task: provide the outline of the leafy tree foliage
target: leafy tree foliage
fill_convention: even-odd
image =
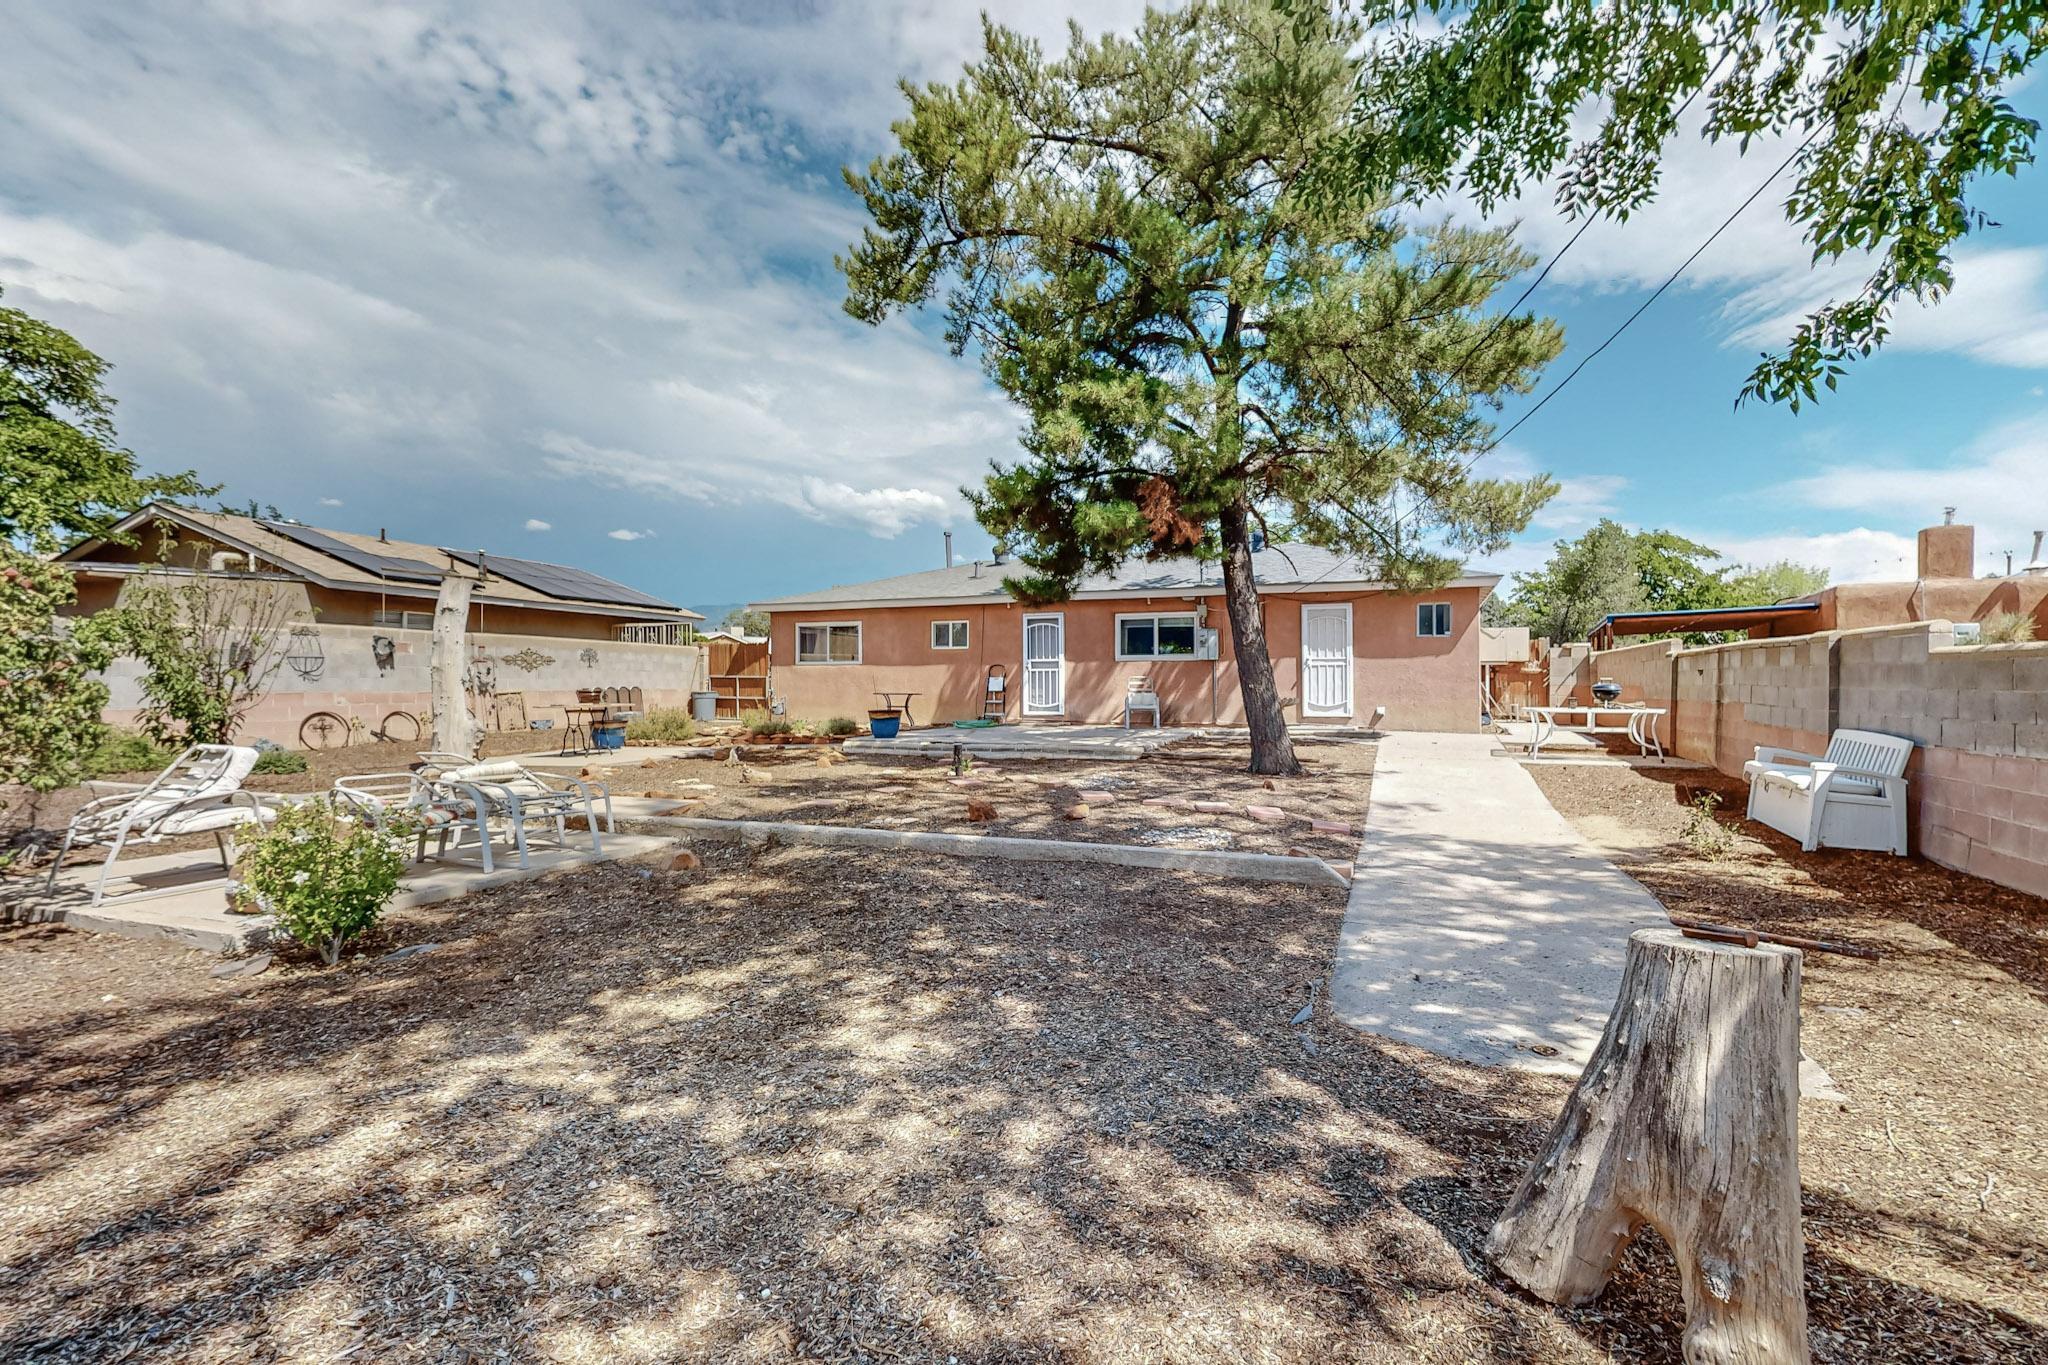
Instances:
[[[1610,614],[1643,611],[1697,610],[1767,604],[1815,593],[1827,584],[1825,571],[1784,561],[1750,568],[1718,564],[1724,556],[1710,547],[1663,530],[1631,532],[1613,520],[1603,520],[1576,539],[1556,541],[1551,559],[1536,572],[1515,575],[1511,592],[1488,600],[1489,624],[1528,626],[1532,633],[1562,642],[1584,640]],[[1696,642],[1714,638],[1710,633],[1692,632],[1686,637]]]
[[[1433,226],[1411,237],[1390,199],[1344,202],[1305,193],[1312,168],[1340,136],[1359,74],[1360,26],[1318,6],[1290,20],[1259,0],[1198,0],[1176,13],[1148,12],[1133,35],[1087,39],[1077,31],[1057,58],[1015,33],[986,24],[983,54],[957,85],[906,89],[911,114],[893,127],[900,149],[848,177],[874,221],[844,260],[850,314],[873,323],[944,294],[948,336],[957,351],[976,350],[995,382],[1029,414],[1023,458],[967,492],[984,527],[1016,548],[1027,572],[1005,582],[1025,602],[1063,598],[1080,578],[1138,555],[1218,558],[1258,772],[1295,771],[1252,581],[1253,532],[1360,554],[1391,581],[1422,587],[1453,575],[1458,552],[1495,548],[1524,526],[1555,485],[1469,478],[1466,467],[1491,433],[1483,411],[1528,388],[1563,343],[1551,321],[1486,311],[1497,288],[1532,262],[1505,233]]]
[[[100,719],[108,691],[94,676],[111,659],[106,643],[60,629],[57,613],[76,599],[71,575],[46,559],[67,538],[96,532],[153,498],[206,492],[192,474],[148,478],[138,473],[134,455],[117,444],[111,418],[113,403],[101,387],[107,364],[67,334],[16,309],[0,306],[0,781],[47,791],[77,781],[105,733]]]
[[[1803,320],[1782,353],[1762,357],[1743,394],[1797,405],[1834,386],[1847,363],[1879,346],[1901,298],[1936,298],[1951,287],[1954,244],[1987,221],[1970,199],[1984,177],[2014,174],[2032,159],[2038,124],[2016,112],[2007,96],[2048,47],[2048,17],[2039,0],[1985,0],[1976,4],[1851,0],[1612,0],[1533,7],[1518,0],[1361,0],[1358,13],[1386,31],[1377,61],[1360,84],[1351,134],[1329,165],[1329,188],[1369,199],[1402,186],[1421,196],[1462,189],[1489,210],[1536,180],[1555,177],[1557,203],[1567,213],[1625,216],[1649,201],[1657,189],[1659,165],[1689,106],[1699,104],[1705,137],[1750,143],[1774,135],[1796,140],[1784,213],[1804,226],[1817,262],[1868,254],[1872,268],[1859,294],[1829,303]],[[1573,112],[1597,104],[1603,113],[1593,135],[1575,145],[1568,133]],[[1314,3],[1293,0],[1308,22]]]
[[[717,627],[743,635],[765,637],[769,630],[769,620],[766,613],[741,606],[735,606],[726,612]]]

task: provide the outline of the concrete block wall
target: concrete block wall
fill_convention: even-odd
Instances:
[[[1672,751],[1737,775],[1759,745],[1820,753],[1836,728],[1866,729],[1912,738],[1917,746],[1908,774],[1914,849],[1932,861],[2048,897],[2048,643],[1958,647],[1950,622],[1934,621],[1679,650],[1669,656]],[[1587,673],[1624,682],[1624,698],[1657,705],[1654,649],[1638,646],[1594,655]]]
[[[320,662],[309,678],[288,663],[278,669],[269,694],[249,713],[237,738],[244,740],[261,738],[296,747],[300,723],[320,710],[358,719],[375,728],[391,710],[428,711],[430,703],[431,637],[428,631],[328,624],[286,652],[311,652],[316,638]],[[690,692],[708,687],[704,648],[492,633],[471,633],[470,648],[485,659],[497,692],[523,692],[528,719],[553,717],[561,725],[562,713],[551,708],[573,701],[579,687],[641,687],[646,707],[687,707]],[[139,663],[121,658],[105,674],[111,696],[106,716],[110,724],[132,725],[141,703]],[[394,642],[390,666],[378,666],[372,642],[379,635]]]

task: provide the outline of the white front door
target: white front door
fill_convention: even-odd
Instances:
[[[1063,613],[1028,614],[1023,617],[1023,687],[1022,712],[1026,715],[1060,715],[1064,710]]]
[[[1302,608],[1302,714],[1306,716],[1348,716],[1352,714],[1352,688],[1351,605],[1339,604],[1305,604]]]

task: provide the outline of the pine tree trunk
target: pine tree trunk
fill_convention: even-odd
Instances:
[[[1295,756],[1274,677],[1253,570],[1248,510],[1235,502],[1225,508],[1219,522],[1224,550],[1223,568],[1224,594],[1251,743],[1250,772],[1265,775],[1298,775],[1302,770]]]
[[[451,572],[443,576],[437,599],[432,631],[430,677],[433,748],[436,752],[474,756],[480,737],[470,712],[463,678],[467,669],[466,634],[474,579]]]
[[[1688,1365],[1767,1365],[1808,1361],[1797,1141],[1800,954],[1784,947],[1743,948],[1688,939],[1672,928],[1632,934],[1620,995],[1605,1033],[1537,1159],[1486,1241],[1486,1255],[1537,1298],[1574,1305],[1597,1297],[1632,1239],[1645,1225],[1656,1228],[1677,1258],[1688,1319],[1681,1345]]]

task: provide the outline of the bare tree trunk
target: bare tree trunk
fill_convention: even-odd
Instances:
[[[1688,1319],[1681,1346],[1689,1365],[1767,1365],[1808,1361],[1797,1145],[1800,954],[1771,944],[1753,950],[1685,938],[1676,930],[1653,929],[1632,934],[1620,995],[1603,1037],[1537,1160],[1486,1241],[1487,1256],[1535,1296],[1554,1303],[1583,1303],[1599,1295],[1631,1240],[1645,1224],[1657,1229],[1676,1255]]]
[[[476,722],[469,712],[464,681],[467,664],[466,635],[471,596],[477,580],[452,572],[443,575],[436,604],[432,633],[430,678],[433,749],[438,752],[474,756],[480,739]]]
[[[1224,594],[1251,743],[1250,772],[1268,775],[1297,775],[1302,771],[1294,753],[1274,677],[1253,570],[1248,512],[1244,506],[1234,502],[1224,508],[1219,522],[1224,551],[1223,568]]]

